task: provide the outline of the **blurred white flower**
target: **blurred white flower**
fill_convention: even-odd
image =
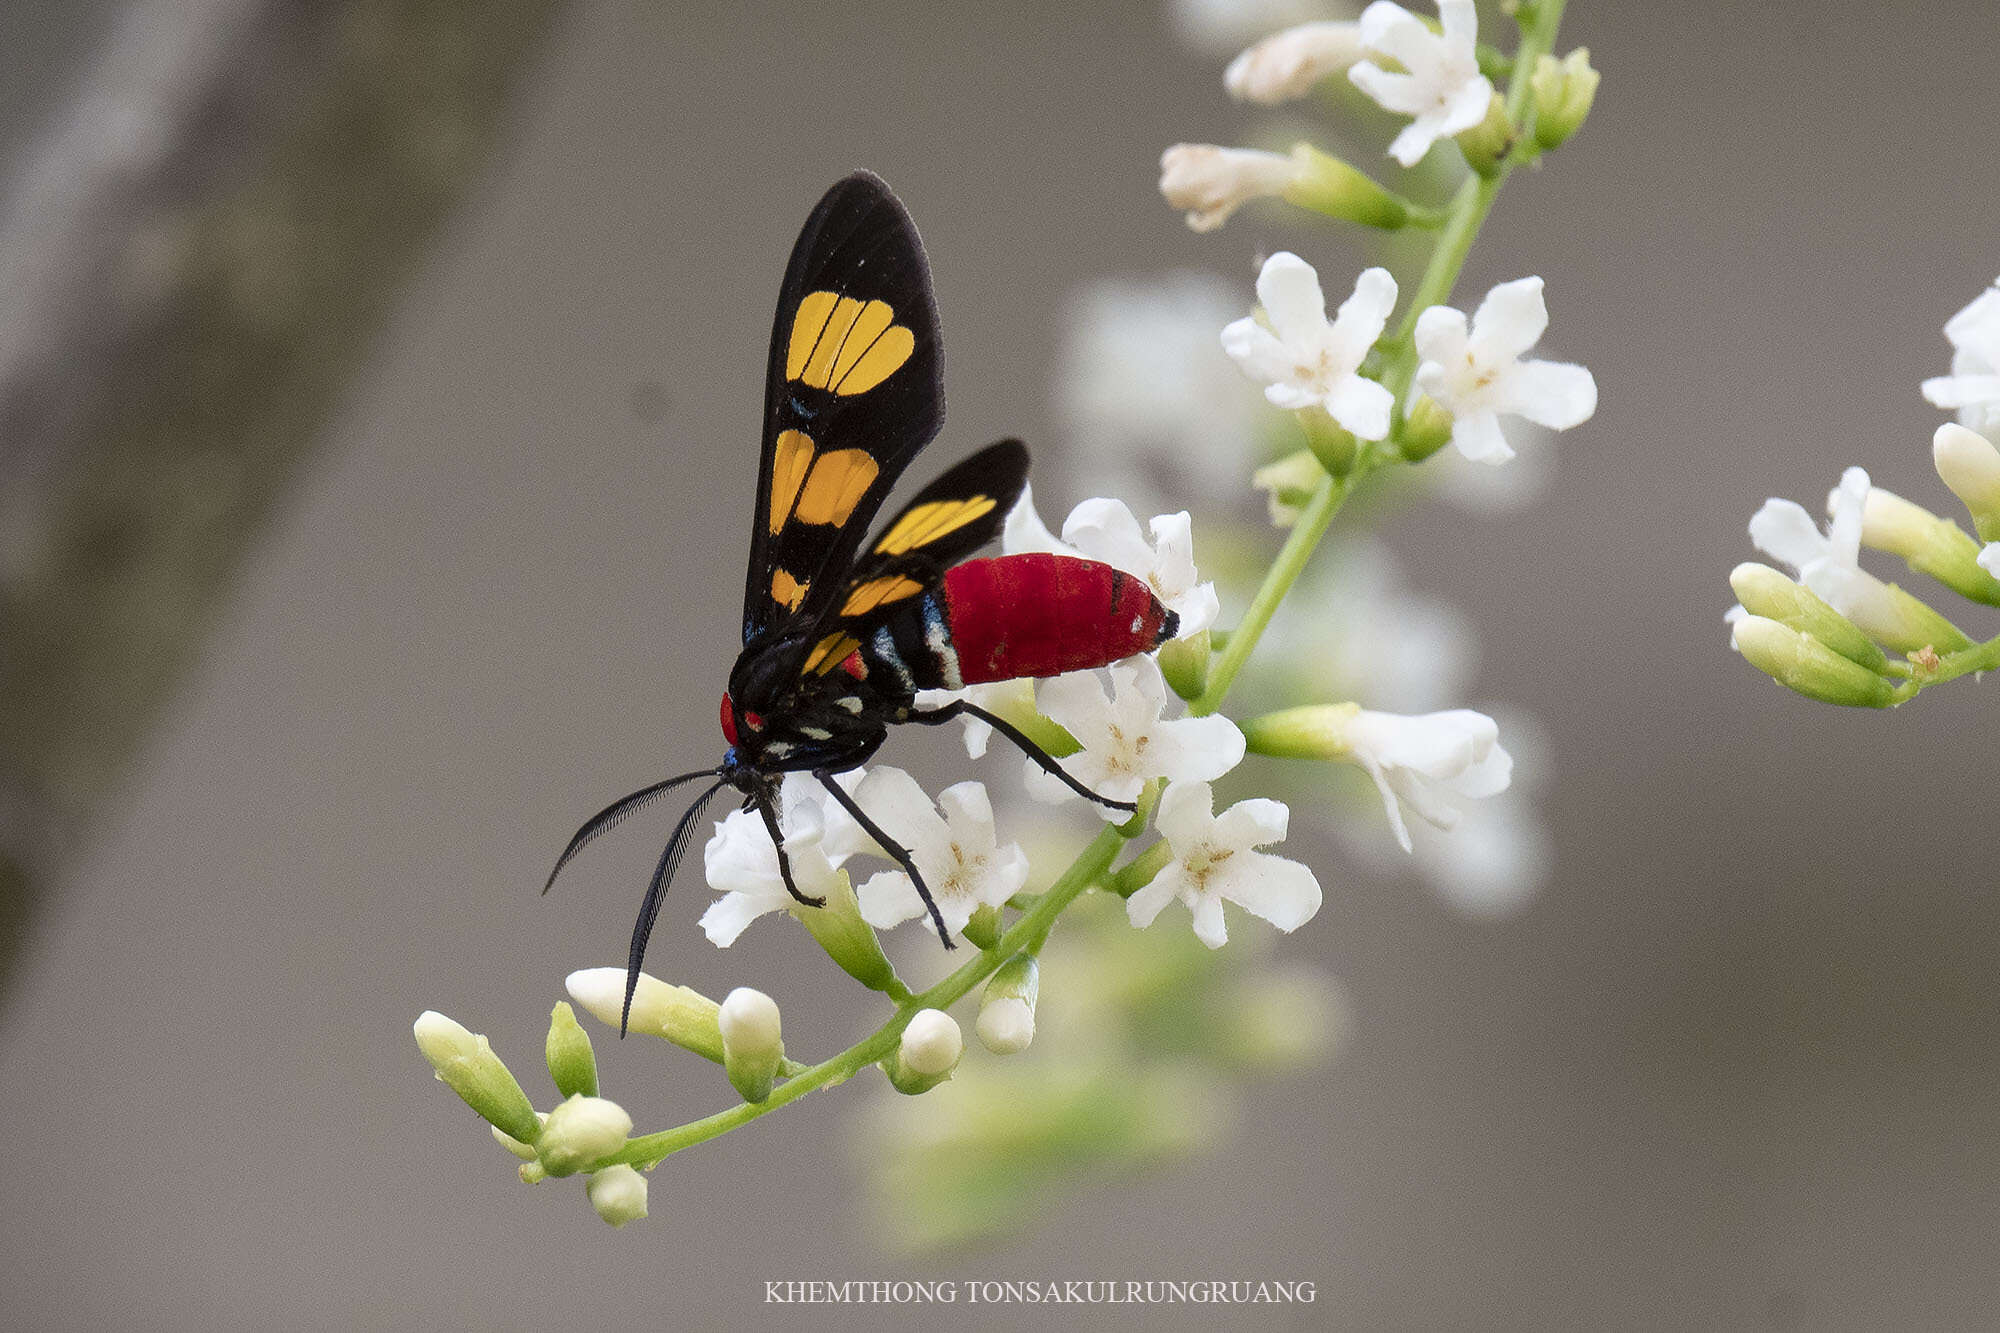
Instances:
[[[1925,380],[1921,389],[1926,399],[1938,407],[1957,410],[1960,423],[2000,443],[2000,282],[1996,282],[1950,319],[1943,329],[1954,350],[1950,375]]]
[[[789,910],[796,904],[784,886],[776,848],[758,812],[737,810],[720,820],[703,851],[707,883],[724,896],[709,904],[698,924],[717,947],[730,947],[751,921],[770,912]],[[786,774],[781,789],[781,827],[794,884],[808,897],[825,897],[843,855],[830,858],[822,843],[825,826],[824,793],[808,774]],[[849,790],[862,778],[859,770],[836,778]]]
[[[1404,815],[1405,809],[1438,828],[1450,830],[1459,822],[1461,811],[1453,799],[1483,799],[1505,790],[1511,778],[1512,759],[1498,741],[1498,726],[1490,716],[1462,708],[1419,715],[1400,715],[1360,709],[1346,722],[1345,738],[1350,758],[1374,780],[1399,845],[1408,853],[1413,846]]]
[[[1255,199],[1282,196],[1299,168],[1291,156],[1266,151],[1205,144],[1178,143],[1165,149],[1160,160],[1159,191],[1170,207],[1186,211],[1187,225],[1196,232],[1209,232],[1221,227],[1238,208]]]
[[[1321,21],[1293,26],[1263,39],[1241,52],[1227,67],[1224,77],[1225,88],[1236,99],[1272,106],[1304,95],[1323,78],[1347,69],[1363,57],[1365,50],[1358,23]]]
[[[1147,781],[1160,776],[1172,781],[1207,781],[1222,776],[1242,761],[1245,739],[1235,723],[1222,716],[1163,718],[1170,696],[1157,664],[1149,657],[1137,657],[1109,668],[1113,692],[1109,697],[1095,672],[1077,672],[1044,681],[1038,691],[1041,710],[1070,733],[1083,749],[1059,762],[1064,770],[1098,795],[1121,801],[1134,801]],[[1047,803],[1081,799],[1074,791],[1031,761],[1025,765],[1028,794]],[[1106,820],[1117,823],[1129,817],[1128,812],[1093,805]]]
[[[1447,601],[1412,590],[1391,551],[1373,539],[1353,538],[1335,545],[1310,571],[1272,620],[1261,657],[1297,675],[1299,686],[1286,692],[1294,697],[1367,699],[1393,712],[1423,712],[1464,697],[1478,659],[1478,634],[1462,612]]]
[[[1349,69],[1349,80],[1386,110],[1415,118],[1392,142],[1387,152],[1404,166],[1415,166],[1438,139],[1455,135],[1483,122],[1494,94],[1492,85],[1479,71],[1476,55],[1477,18],[1473,0],[1437,0],[1443,33],[1439,34],[1391,0],[1376,0],[1361,14],[1360,29],[1364,45],[1401,65],[1401,72],[1394,72],[1367,60]]]
[[[1246,382],[1217,344],[1216,331],[1241,311],[1236,285],[1212,274],[1180,270],[1144,280],[1103,281],[1080,288],[1068,299],[1055,407],[1065,435],[1081,454],[1085,449],[1106,493],[1124,495],[1207,493],[1240,486],[1244,472],[1256,458],[1261,406],[1258,389]]]
[[[1594,413],[1598,394],[1591,372],[1579,365],[1523,358],[1548,328],[1542,278],[1535,275],[1493,287],[1468,323],[1462,311],[1438,305],[1422,311],[1415,327],[1415,345],[1421,359],[1413,387],[1443,406],[1453,417],[1452,443],[1469,459],[1496,465],[1514,457],[1497,419],[1505,413],[1558,431],[1579,424]]]
[[[1329,325],[1324,296],[1314,267],[1294,254],[1282,251],[1266,260],[1255,287],[1271,327],[1267,328],[1248,316],[1230,323],[1222,332],[1222,346],[1249,377],[1266,385],[1265,396],[1275,406],[1288,409],[1323,407],[1340,425],[1362,439],[1378,440],[1387,436],[1394,399],[1386,387],[1357,373],[1360,365],[1383,330],[1397,299],[1397,285],[1387,270],[1378,267],[1365,270]]]
[[[870,769],[852,794],[875,823],[910,852],[949,930],[957,934],[980,906],[1002,906],[1026,881],[1029,862],[1017,843],[999,844],[990,801],[982,783],[961,782],[942,791],[935,806],[914,778],[898,768],[880,766]],[[911,877],[900,870],[877,873],[856,889],[862,917],[871,925],[884,929],[927,914]],[[843,850],[871,845],[850,817],[841,812],[828,839]]]
[[[1121,500],[1090,498],[1077,505],[1064,522],[1062,540],[1054,538],[1034,508],[1031,487],[1024,486],[1021,497],[1008,517],[1003,530],[1003,549],[1008,553],[1051,552],[1100,561],[1144,580],[1157,598],[1180,618],[1176,637],[1185,638],[1213,626],[1220,609],[1213,582],[1199,582],[1192,549],[1191,518],[1187,512],[1155,516],[1150,522],[1150,544],[1130,509]]]
[[[1155,825],[1168,843],[1173,859],[1146,885],[1135,891],[1127,901],[1128,917],[1135,927],[1149,926],[1168,902],[1178,899],[1190,910],[1194,932],[1209,948],[1218,948],[1228,941],[1222,902],[1230,901],[1288,932],[1310,920],[1318,911],[1323,897],[1317,880],[1307,866],[1253,849],[1285,840],[1289,813],[1284,804],[1263,798],[1242,801],[1215,815],[1211,788],[1205,781],[1177,781],[1168,786],[1157,807]]]
[[[1749,522],[1749,535],[1758,549],[1793,568],[1802,584],[1871,636],[1894,640],[1905,619],[1886,585],[1858,565],[1870,479],[1865,470],[1852,466],[1843,472],[1841,483],[1829,497],[1830,520],[1823,534],[1803,507],[1782,498],[1770,497]]]
[[[1233,51],[1269,32],[1317,19],[1353,18],[1356,7],[1351,0],[1170,0],[1169,18],[1177,34],[1190,46],[1220,54]]]

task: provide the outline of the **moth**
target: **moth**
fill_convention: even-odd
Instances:
[[[758,812],[774,843],[785,888],[803,905],[824,905],[795,887],[780,828],[778,790],[785,773],[808,772],[912,880],[946,949],[955,944],[910,852],[883,831],[833,777],[866,764],[896,724],[938,725],[966,715],[981,719],[1077,793],[1111,808],[1134,808],[1093,794],[1011,723],[965,700],[919,710],[917,692],[1090,669],[1153,650],[1176,634],[1178,621],[1142,580],[1098,561],[1041,553],[967,559],[994,537],[1025,486],[1029,457],[1022,443],[1008,438],[978,451],[927,485],[870,540],[869,525],[903,472],[943,425],[944,399],[939,323],[925,251],[905,208],[879,177],[860,171],[834,184],[811,212],[796,240],[781,288],[769,352],[761,454],[743,606],[743,644],[721,700],[720,725],[727,748],[719,765],[667,779],[620,798],[581,826],[558,859],[543,892],[587,844],[676,787],[707,777],[714,781],[682,814],[652,875],[630,940],[625,1016],[662,901],[704,807],[725,786]]]

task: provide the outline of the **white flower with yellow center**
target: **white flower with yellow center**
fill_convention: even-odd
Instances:
[[[1170,696],[1158,666],[1151,657],[1140,657],[1110,667],[1111,693],[1107,695],[1095,672],[1073,673],[1044,681],[1038,694],[1041,711],[1068,731],[1083,748],[1059,762],[1065,771],[1096,794],[1117,801],[1134,801],[1148,780],[1161,777],[1173,781],[1209,781],[1231,771],[1242,760],[1246,746],[1241,730],[1226,717],[1164,718]],[[1071,788],[1030,761],[1026,765],[1026,789],[1035,799],[1052,802],[1081,799]],[[1129,812],[1096,805],[1103,818],[1114,823],[1129,818]]]
[[[1452,414],[1452,442],[1467,459],[1497,465],[1515,456],[1499,425],[1500,415],[1511,415],[1557,431],[1574,426],[1594,415],[1598,395],[1592,374],[1580,365],[1525,358],[1546,330],[1548,322],[1541,277],[1532,276],[1494,286],[1470,319],[1452,307],[1437,306],[1424,309],[1416,323],[1414,344],[1422,360],[1415,375],[1414,390],[1431,398]]]
[[[935,900],[947,929],[957,934],[980,906],[1000,907],[1026,883],[1028,860],[1017,843],[999,844],[990,799],[979,782],[961,782],[941,791],[935,807],[915,779],[900,769],[882,766],[870,769],[853,791],[856,802],[883,831],[907,849]],[[885,929],[927,913],[910,875],[897,869],[878,873],[856,888],[862,917],[871,925]],[[830,813],[829,844],[838,850],[884,855],[847,815]]]
[[[1269,328],[1252,318],[1239,319],[1222,330],[1222,345],[1247,376],[1264,384],[1267,401],[1283,409],[1323,408],[1344,428],[1364,440],[1381,440],[1389,431],[1394,399],[1387,387],[1358,373],[1363,361],[1383,331],[1397,301],[1397,283],[1385,268],[1369,268],[1358,276],[1353,294],[1340,306],[1333,321],[1326,319],[1324,295],[1315,268],[1295,254],[1280,251],[1265,262],[1255,285]]]
[[[1204,781],[1169,784],[1157,807],[1155,821],[1173,856],[1168,865],[1127,900],[1128,916],[1134,927],[1149,926],[1169,901],[1179,900],[1190,910],[1194,932],[1203,943],[1215,949],[1228,941],[1223,902],[1230,901],[1288,932],[1310,920],[1321,907],[1322,891],[1310,869],[1296,862],[1254,850],[1286,838],[1289,811],[1281,802],[1265,799],[1245,800],[1215,815],[1211,787]]]
[[[1473,0],[1438,0],[1441,34],[1391,0],[1375,0],[1360,18],[1360,39],[1369,50],[1385,55],[1402,68],[1396,72],[1366,60],[1347,71],[1352,82],[1386,110],[1414,118],[1390,145],[1388,153],[1404,166],[1415,166],[1439,138],[1450,137],[1482,123],[1495,93],[1491,84],[1479,71],[1476,53],[1477,17]]]

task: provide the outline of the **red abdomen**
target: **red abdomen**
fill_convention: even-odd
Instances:
[[[946,612],[960,675],[966,685],[1024,677],[1043,677],[1099,667],[1155,648],[1175,633],[1178,619],[1160,603],[1143,580],[1099,562],[1054,554],[1030,553],[967,561],[948,570],[944,577]]]

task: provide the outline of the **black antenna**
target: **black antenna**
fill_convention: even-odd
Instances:
[[[621,1039],[625,1034],[647,943],[657,917],[664,893],[686,851],[695,820],[710,800],[725,784],[727,780],[719,780],[689,807],[676,826],[655,870],[634,928],[629,952],[628,973],[620,1026]]]
[[[621,798],[588,820],[576,833],[558,859],[542,891],[546,895],[563,869],[585,846],[613,828],[660,796],[680,785],[699,777],[720,775],[720,768],[687,773],[647,787]]]

